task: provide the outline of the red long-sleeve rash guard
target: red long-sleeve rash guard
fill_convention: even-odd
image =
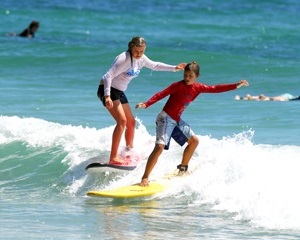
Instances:
[[[236,89],[237,86],[236,83],[232,84],[225,84],[210,86],[197,82],[195,82],[191,85],[187,85],[183,79],[170,85],[165,89],[159,92],[154,95],[144,104],[148,107],[167,96],[170,95],[170,96],[165,105],[163,109],[171,118],[178,122],[179,122],[182,113],[188,106],[199,94],[204,93],[217,93],[224,92]]]

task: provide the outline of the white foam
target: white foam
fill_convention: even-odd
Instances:
[[[189,165],[191,169],[195,169],[191,175],[166,192],[159,195],[160,198],[168,197],[193,196],[193,200],[190,204],[195,206],[205,204],[211,205],[212,209],[231,212],[236,220],[246,220],[257,226],[261,226],[269,228],[292,229],[300,229],[300,194],[298,188],[300,177],[299,171],[300,167],[300,146],[256,145],[251,141],[255,131],[251,130],[218,140],[208,136],[199,136],[200,143]],[[79,126],[63,125],[34,118],[7,117],[0,116],[0,144],[7,144],[14,141],[21,141],[32,147],[61,147],[67,154],[63,161],[69,165],[68,171],[66,172],[67,190],[71,194],[81,193],[86,183],[86,174],[84,170],[84,164],[87,159],[100,154],[109,154],[112,133],[115,126],[99,129]],[[154,146],[155,136],[151,136],[140,121],[135,136],[135,149],[140,149],[144,159],[135,170],[124,176],[112,178],[107,182],[106,187],[114,187],[139,182],[143,173],[147,157],[151,152]],[[151,174],[152,179],[158,178],[175,169],[180,162],[184,147],[178,146],[175,142],[171,142],[170,150],[164,151]],[[124,139],[122,139],[121,145],[125,146]]]

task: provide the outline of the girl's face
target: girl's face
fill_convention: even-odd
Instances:
[[[140,59],[142,57],[145,52],[146,48],[146,46],[138,47],[140,46],[133,46],[131,50],[132,57],[136,59]]]
[[[199,76],[200,75],[196,75],[194,71],[189,71],[191,70],[186,71],[185,69],[184,74],[184,80],[187,85],[192,85],[196,80]]]

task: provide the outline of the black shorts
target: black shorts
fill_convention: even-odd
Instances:
[[[121,104],[125,104],[128,103],[128,100],[124,92],[119,90],[112,87],[111,86],[111,90],[110,97],[112,101],[116,100],[120,100]],[[105,104],[104,89],[104,85],[102,84],[100,84],[98,88],[97,94],[98,98],[102,101],[103,105],[106,106]]]

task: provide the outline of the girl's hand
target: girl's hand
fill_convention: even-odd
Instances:
[[[146,105],[143,103],[139,103],[135,106],[136,110],[138,108],[146,108]]]
[[[105,99],[105,105],[107,109],[109,109],[113,107],[113,102],[110,97],[111,96],[106,96]]]
[[[177,65],[175,69],[178,70],[184,70],[184,69],[187,64],[188,63],[181,63]]]

